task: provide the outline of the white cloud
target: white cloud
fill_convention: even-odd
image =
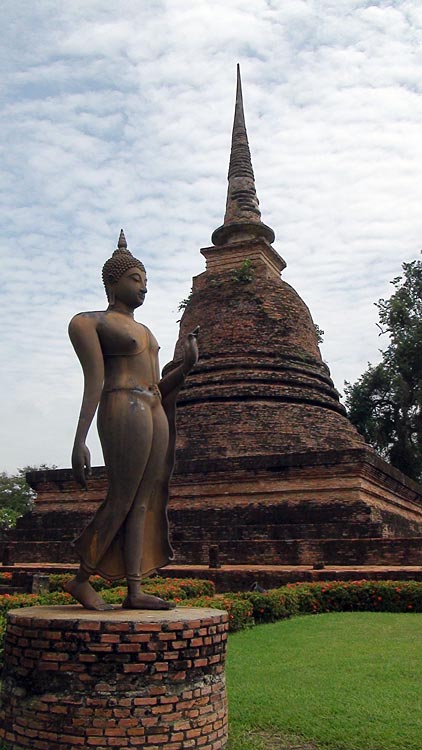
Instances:
[[[2,72],[3,98],[0,188],[2,207],[2,311],[0,322],[2,349],[2,469],[40,462],[68,465],[82,384],[79,364],[66,337],[67,322],[76,311],[105,306],[99,271],[114,247],[121,225],[125,228],[130,248],[147,263],[150,290],[141,316],[161,341],[164,361],[170,358],[177,335],[177,303],[188,294],[192,277],[205,267],[198,248],[209,245],[211,233],[223,220],[237,60],[242,66],[246,118],[263,219],[276,230],[276,248],[289,264],[283,275],[301,294],[325,334],[323,349],[337,387],[361,374],[368,360],[376,360],[379,345],[375,300],[392,292],[389,281],[400,272],[402,262],[416,257],[421,244],[420,180],[422,104],[420,66],[422,10],[417,0],[384,3],[359,0],[262,0],[246,5],[243,0],[172,0],[143,3],[103,0],[36,0],[31,3],[3,4],[0,15],[3,32]],[[97,444],[93,462],[102,462]]]

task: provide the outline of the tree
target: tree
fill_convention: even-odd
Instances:
[[[346,406],[351,420],[377,452],[410,477],[418,481],[422,478],[422,261],[416,260],[402,265],[403,275],[392,280],[395,291],[388,300],[382,299],[378,301],[380,335],[388,335],[390,339],[388,347],[382,352],[382,362],[374,366],[369,363],[368,368],[354,384],[346,383]]]
[[[30,471],[43,470],[57,467],[49,467],[45,464],[35,467],[28,466],[18,470],[16,474],[10,475],[5,472],[0,472],[0,530],[7,530],[12,528],[16,525],[16,521],[25,513],[32,509],[36,494],[26,482],[26,473]]]

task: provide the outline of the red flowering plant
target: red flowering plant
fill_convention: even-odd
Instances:
[[[105,602],[109,604],[119,604],[123,602],[127,595],[127,589],[123,586],[114,586],[113,588],[101,590],[101,595]]]
[[[246,600],[242,599],[239,594],[229,593],[224,594],[218,594],[214,596],[205,596],[198,598],[186,600],[183,604],[187,606],[218,609],[227,611],[229,616],[229,631],[234,632],[253,625],[254,623],[252,605]]]
[[[252,609],[252,616],[256,624],[260,623],[271,622],[287,618],[298,613],[296,598],[294,594],[291,590],[285,591],[282,588],[265,592],[248,592],[240,595],[245,601],[249,602]]]
[[[50,592],[57,591],[62,591],[65,584],[74,577],[74,573],[61,573],[57,574],[53,574],[49,575],[49,584]],[[97,592],[107,587],[113,587],[125,585],[125,580],[110,582],[112,581],[107,582],[100,576],[97,575],[90,578],[90,582],[92,586]]]
[[[187,579],[165,578],[157,577],[145,579],[143,583],[143,590],[147,593],[159,596],[165,599],[182,600],[189,598],[203,596],[213,596],[215,593],[215,587],[213,582],[208,580],[185,578]]]
[[[191,597],[206,595],[213,595],[216,590],[212,581],[197,579],[185,578],[187,579],[167,578],[159,576],[144,579],[142,588],[147,593],[159,596],[166,599],[181,600]],[[113,600],[119,601],[117,593],[105,593],[114,591],[115,589],[120,590],[126,586],[126,581],[123,579],[115,581],[105,581],[101,576],[92,576],[90,582],[95,590],[101,592],[101,594],[109,603]],[[74,574],[68,573],[63,574],[55,574],[49,576],[50,591],[59,591],[63,589],[64,584],[72,578]],[[111,599],[107,598],[110,594]]]
[[[4,594],[0,596],[0,616],[5,616],[8,610],[25,607],[39,605],[39,596],[34,594]]]
[[[143,590],[147,593],[160,597],[168,601],[183,602],[188,598],[202,596],[213,595],[215,590],[213,582],[199,579],[179,579],[155,577],[156,578],[145,579],[142,585]],[[117,586],[115,582],[112,588],[104,588],[100,589],[101,596],[109,603],[117,603],[123,600],[126,595],[125,581],[121,581]]]
[[[336,581],[300,584],[293,589],[296,593],[298,607],[301,614],[337,611],[379,611],[402,612],[411,609],[418,612],[422,611],[422,582],[410,581],[391,581],[362,580],[358,581]]]

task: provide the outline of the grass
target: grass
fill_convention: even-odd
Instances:
[[[335,613],[301,617],[265,625],[231,635],[229,641],[227,676],[231,733],[228,750],[320,750],[422,750],[422,650],[421,646],[422,614],[362,613]]]

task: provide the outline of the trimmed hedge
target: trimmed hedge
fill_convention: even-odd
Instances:
[[[364,580],[348,582],[337,581],[317,583],[299,583],[291,584],[262,593],[252,592],[219,595],[189,600],[185,603],[194,606],[207,606],[226,609],[229,613],[230,631],[235,631],[256,624],[271,622],[299,615],[343,611],[422,612],[422,582],[410,581],[373,581]],[[248,605],[242,608],[238,606],[240,601]]]
[[[254,625],[253,608],[251,604],[247,599],[243,599],[240,594],[232,593],[227,593],[213,596],[205,596],[188,599],[184,602],[185,606],[212,608],[226,610],[229,616],[229,631],[234,632]]]
[[[188,597],[192,597],[206,595],[213,595],[215,592],[215,587],[212,581],[197,579],[177,579],[154,576],[143,581],[142,588],[147,593],[160,596],[164,598],[180,601]],[[124,579],[112,582],[108,581],[106,586],[103,578],[99,576],[91,576],[90,583],[96,591],[101,591],[102,595],[107,591],[124,588],[127,585]],[[49,576],[50,592],[63,590],[64,584],[74,577],[72,573],[66,573],[62,574],[53,574]]]
[[[422,612],[422,582],[416,581],[380,581],[358,580],[348,582],[336,581],[299,584],[289,584],[285,587],[292,593],[297,603],[300,614],[317,614],[321,612],[344,611]]]

